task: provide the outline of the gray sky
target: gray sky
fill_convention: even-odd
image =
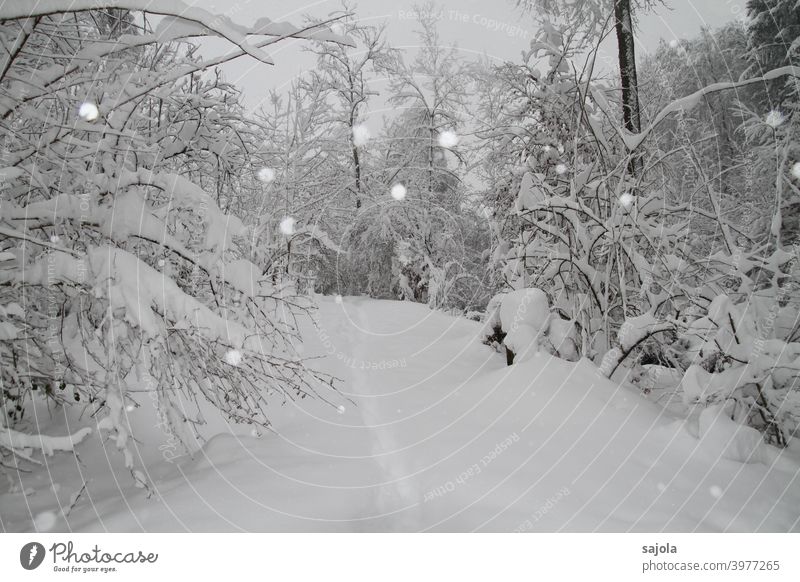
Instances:
[[[439,29],[443,44],[454,44],[467,55],[485,55],[498,60],[519,60],[519,55],[528,45],[536,28],[533,18],[521,12],[512,0],[439,0],[436,5],[442,12]],[[654,49],[661,38],[668,40],[692,37],[703,26],[714,28],[744,15],[745,0],[666,0],[667,5],[640,17],[637,50],[639,54]],[[302,50],[303,42],[290,40],[280,44],[271,53],[277,65],[268,66],[246,56],[225,67],[225,76],[243,89],[247,107],[256,108],[270,88],[280,88],[289,84],[291,80],[313,65],[313,58]],[[321,18],[341,9],[340,0],[320,0],[304,3],[292,0],[187,0],[192,4],[229,16],[235,21],[246,24],[261,16],[302,24],[304,14]],[[356,11],[362,22],[386,22],[388,39],[393,46],[412,50],[415,43],[413,8],[418,0],[361,0]],[[228,50],[222,40],[206,46],[207,54]],[[615,44],[609,41],[605,45],[609,57],[615,58]]]

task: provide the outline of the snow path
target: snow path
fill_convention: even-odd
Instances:
[[[421,497],[406,477],[408,473],[402,458],[398,458],[396,453],[400,448],[399,442],[381,411],[379,396],[374,393],[368,370],[362,369],[360,363],[371,363],[363,331],[368,329],[367,317],[362,309],[357,303],[353,303],[349,313],[343,309],[339,324],[339,328],[352,357],[349,387],[350,395],[355,401],[365,427],[369,428],[374,442],[372,450],[391,491],[380,490],[377,504],[382,514],[399,513],[399,529],[413,531],[419,527],[418,519],[414,519]],[[401,507],[395,508],[388,502],[393,496],[399,499]]]
[[[93,476],[81,501],[66,520],[59,516],[54,531],[776,531],[800,531],[800,468],[792,450],[775,464],[744,464],[720,458],[719,451],[694,437],[693,421],[676,418],[638,394],[604,379],[590,362],[571,363],[541,355],[507,368],[504,358],[478,341],[479,323],[451,317],[412,303],[348,298],[340,303],[322,296],[316,324],[304,323],[304,350],[317,368],[341,379],[338,393],[326,393],[335,406],[311,399],[275,403],[272,432],[253,437],[250,427],[229,426],[206,409],[208,441],[192,457],[180,455],[155,419],[149,401],[141,401],[134,428],[141,445],[137,461],[153,483],[152,499],[133,486],[113,445],[92,435],[79,448],[80,460],[64,454],[46,458],[46,466],[23,478],[28,495],[0,490],[1,526],[9,531],[33,531],[35,516],[67,506],[87,475]],[[50,435],[75,431],[77,414],[53,419]]]

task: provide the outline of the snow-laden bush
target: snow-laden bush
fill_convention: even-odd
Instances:
[[[706,315],[691,322],[672,348],[681,364],[686,370],[681,384],[684,402],[688,404],[701,404],[706,406],[717,403],[731,403],[730,414],[733,420],[760,429],[771,444],[785,445],[789,437],[797,435],[800,424],[800,343],[786,341],[776,334],[775,323],[780,307],[768,304],[755,297],[750,302],[734,305],[727,296],[717,296],[710,305]]]
[[[733,421],[760,431],[768,443],[785,447],[791,437],[797,436],[800,425],[800,343],[786,340],[792,330],[784,325],[788,321],[797,321],[797,307],[757,295],[735,305],[727,295],[717,295],[706,308],[689,310],[679,319],[659,320],[650,313],[626,320],[620,331],[617,347],[606,353],[600,370],[610,377],[620,370],[635,383],[642,383],[641,358],[647,342],[658,338],[657,344],[666,365],[677,370],[681,378],[677,388],[686,407],[713,408]]]
[[[481,333],[484,342],[498,349],[504,348],[508,364],[524,360],[541,351],[575,362],[580,356],[577,328],[574,322],[562,318],[557,310],[551,310],[548,297],[542,290],[535,288],[527,288],[499,294],[490,301],[487,310],[487,315]]]
[[[660,95],[655,111],[644,110],[643,129],[637,133],[620,130],[618,88],[592,78],[595,68],[577,63],[574,23],[545,24],[521,64],[497,67],[483,84],[483,107],[492,124],[486,131],[486,206],[492,209],[492,230],[496,236],[492,259],[509,288],[545,291],[554,307],[574,322],[581,353],[595,361],[606,375],[634,379],[643,365],[655,364],[686,372],[687,402],[706,406],[733,400],[736,420],[762,431],[770,443],[785,444],[788,435],[796,432],[794,346],[800,335],[797,317],[798,295],[796,228],[792,214],[800,204],[797,167],[797,67],[781,66],[752,77],[688,86]],[[710,132],[709,123],[730,117],[730,110],[692,117],[694,109],[731,105],[737,95],[746,121],[737,129],[728,122],[719,131],[736,134],[742,151],[732,149],[723,166],[709,174],[710,155],[696,143]],[[523,324],[515,337],[501,324],[502,309],[493,309],[486,335],[496,342],[536,345],[545,334],[541,323]],[[758,109],[752,95],[777,82],[785,83],[789,97],[779,111]],[[767,327],[739,318],[735,313],[758,303],[772,314]],[[704,321],[713,329],[702,331],[702,347],[695,346]],[[754,355],[748,337],[762,338]]]

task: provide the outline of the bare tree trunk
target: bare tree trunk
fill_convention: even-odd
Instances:
[[[362,204],[361,198],[362,194],[361,173],[361,166],[358,148],[355,142],[354,133],[356,122],[356,113],[354,107],[351,107],[349,122],[349,126],[351,138],[351,148],[354,167],[356,198],[356,209],[360,208]],[[353,93],[351,89],[351,98]]]
[[[355,178],[356,196],[356,209],[360,208],[362,204],[361,197],[361,172],[360,159],[357,148],[353,143],[352,148],[352,154],[354,165]]]
[[[635,48],[632,19],[631,0],[615,0],[614,8],[615,26],[618,45],[620,76],[622,92],[623,123],[626,130],[633,133],[639,133],[641,129],[640,110],[638,92],[638,85],[635,56]],[[633,157],[629,166],[629,173],[636,174],[641,168],[641,158]]]

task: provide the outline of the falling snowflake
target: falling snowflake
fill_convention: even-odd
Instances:
[[[346,30],[344,25],[343,24],[339,22],[335,22],[330,27],[332,32],[337,35],[342,36],[346,34]]]
[[[130,404],[126,406],[126,411],[128,412],[132,412],[134,409],[135,411],[135,406],[132,404]]]
[[[800,162],[796,162],[793,166],[791,172],[794,177],[799,180],[800,180]]]
[[[337,412],[340,414],[344,414],[346,410],[346,409],[344,405],[339,405],[337,409]]]
[[[709,488],[709,491],[712,497],[719,499],[722,495],[723,491],[722,490],[719,486],[714,485]]]
[[[459,138],[455,132],[447,130],[440,133],[438,137],[438,143],[441,147],[446,148],[452,148],[458,144]]]
[[[237,366],[241,363],[242,359],[242,355],[240,351],[234,349],[226,352],[224,359],[226,363],[232,366]]]
[[[402,201],[406,197],[407,191],[404,185],[399,183],[394,185],[391,189],[391,197],[398,201]]]
[[[623,193],[619,198],[619,202],[626,210],[630,210],[635,200],[634,196],[629,193]]]
[[[262,434],[261,433],[257,428],[253,428],[251,431],[251,436],[254,438],[261,438]]]
[[[287,236],[294,234],[295,230],[296,220],[292,217],[284,217],[280,223],[279,228],[282,233]]]
[[[352,128],[353,142],[356,147],[362,147],[366,145],[369,140],[371,136],[369,130],[366,126],[362,124],[358,124]]]
[[[51,235],[50,238],[51,243],[58,243],[59,241],[60,240],[58,235]]]
[[[671,41],[670,39],[669,46],[672,48],[677,48],[679,44],[677,39],[672,39]]]
[[[57,520],[56,514],[52,511],[44,511],[36,515],[34,519],[34,523],[36,530],[40,532],[44,531],[48,531],[52,529],[55,524]]]
[[[82,120],[91,122],[96,120],[99,116],[99,111],[97,107],[94,103],[86,102],[81,104],[78,111],[78,115]]]
[[[158,266],[160,267],[164,267],[165,265],[165,260],[163,259],[159,259],[158,262]]]
[[[659,482],[658,484],[657,482],[657,488],[659,492],[664,492],[666,489],[666,485],[662,484],[664,483]]]
[[[562,175],[566,173],[567,171],[567,167],[564,163],[560,163],[556,165],[555,170],[557,174]]]
[[[343,302],[343,299],[341,295],[336,295],[334,301],[335,299],[335,303],[340,304],[344,303]]]
[[[260,181],[264,183],[270,183],[275,179],[276,175],[275,171],[271,168],[265,167],[258,171],[257,176]]]
[[[550,145],[544,145],[543,147],[543,151],[548,152],[552,149]]]
[[[776,110],[771,110],[767,115],[765,119],[765,123],[771,127],[776,128],[784,122],[785,117],[780,111]]]

